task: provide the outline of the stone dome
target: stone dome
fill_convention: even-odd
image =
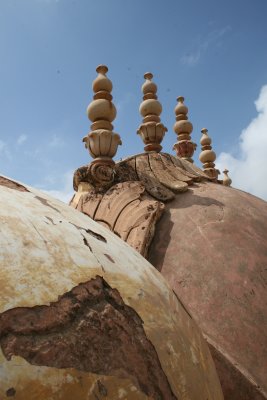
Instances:
[[[142,254],[160,271],[200,326],[210,347],[219,375],[226,400],[258,400],[267,399],[266,372],[267,346],[266,330],[267,322],[266,306],[267,224],[267,203],[249,194],[220,184],[193,164],[181,158],[164,153],[148,152],[130,157],[116,163],[114,170],[114,179],[110,181],[110,185],[100,188],[95,184],[96,178],[87,166],[79,168],[74,175],[74,188],[77,192],[70,204],[114,232]],[[83,187],[85,182],[90,183],[84,191]]]
[[[39,191],[1,176],[0,181],[1,206],[0,211],[0,258],[1,262],[0,279],[1,294],[0,311],[0,399],[13,397],[19,400],[78,399],[123,399],[127,400],[152,399],[211,399],[218,400],[223,398],[216,372],[207,346],[196,324],[159,272],[127,244],[96,222],[79,212]]]
[[[209,344],[223,387],[225,399],[254,399],[267,399],[266,367],[267,353],[267,338],[266,334],[267,320],[266,306],[267,302],[267,202],[242,191],[216,184],[207,182],[198,184],[165,206],[165,211],[158,224],[150,250],[148,259],[163,275],[190,311],[202,330]]]

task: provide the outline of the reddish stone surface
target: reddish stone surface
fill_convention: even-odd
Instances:
[[[220,375],[221,384],[224,390],[224,400],[261,400],[265,399],[264,393],[258,385],[248,377],[235,367],[234,363],[226,359],[225,355],[219,351],[214,347],[210,344],[210,351],[212,355],[219,377]]]
[[[189,141],[183,141],[179,142],[179,140],[174,146],[178,157],[186,157],[190,158],[193,156],[195,149],[196,145],[191,141],[187,140]]]
[[[267,366],[267,315],[266,311],[267,297],[267,203],[249,194],[213,183],[201,183],[166,205],[166,210],[158,224],[150,250],[149,261],[161,271],[201,327],[209,342],[213,343],[215,359],[226,399],[237,399],[256,400],[266,398],[267,386],[266,374]]]
[[[5,186],[11,189],[13,189],[24,192],[28,192],[29,190],[25,187],[17,182],[14,181],[10,179],[6,178],[2,176],[0,176],[0,185]]]
[[[156,400],[173,400],[177,399],[173,393],[167,378],[163,371],[156,351],[152,343],[147,339],[141,319],[134,309],[125,305],[117,289],[112,289],[102,277],[99,276],[85,283],[80,284],[67,293],[60,297],[58,301],[47,306],[24,307],[12,309],[0,314],[0,343],[3,353],[9,361],[13,355],[21,356],[33,365],[47,366],[59,368],[71,368],[103,375],[113,375],[122,378],[129,378],[147,395]],[[8,397],[12,395],[13,391],[9,389]],[[103,394],[106,388],[101,386]]]

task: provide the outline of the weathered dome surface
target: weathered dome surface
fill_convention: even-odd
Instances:
[[[106,229],[82,214],[38,191],[1,177],[0,182],[0,265],[0,286],[1,290],[0,313],[0,399],[13,397],[19,400],[80,399],[177,399],[223,399],[221,389],[209,351],[198,328],[177,297],[167,285],[159,272],[140,255]]]
[[[267,337],[266,333],[267,321],[266,305],[267,299],[267,203],[245,192],[207,182],[196,185],[181,196],[177,196],[173,201],[165,205],[165,211],[158,223],[149,254],[149,260],[164,276],[195,318],[209,342],[223,388],[225,399],[262,399],[267,398],[266,362],[267,358]]]
[[[115,164],[113,181],[102,181],[90,165],[79,168],[74,175],[74,188],[77,192],[71,201],[71,205],[86,214],[115,233],[146,257],[160,270],[177,294],[192,313],[203,330],[208,341],[217,367],[226,399],[254,400],[267,398],[266,391],[266,361],[267,357],[266,316],[267,214],[267,203],[248,194],[210,181],[210,177],[190,162],[164,153],[149,152],[130,157]],[[218,172],[213,168],[212,178]]]

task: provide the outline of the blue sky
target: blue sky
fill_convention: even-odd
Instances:
[[[208,128],[218,159],[218,168],[228,167],[234,185],[266,199],[267,149],[267,0],[206,1],[147,0],[0,0],[0,111],[0,173],[48,191],[65,199],[70,196],[72,171],[91,160],[82,143],[83,136],[88,133],[90,125],[85,110],[92,97],[91,84],[96,75],[95,67],[102,63],[109,67],[108,75],[113,83],[113,101],[117,108],[117,117],[114,123],[114,131],[120,134],[123,142],[115,158],[124,157],[143,150],[143,144],[136,132],[141,120],[138,110],[141,99],[141,88],[144,72],[151,71],[158,86],[158,96],[163,106],[162,121],[168,128],[163,144],[163,151],[171,153],[176,137],[172,129],[175,120],[174,111],[177,95],[183,95],[189,110],[189,118],[195,127],[191,138],[199,144],[201,127]],[[197,165],[200,145],[194,155]]]

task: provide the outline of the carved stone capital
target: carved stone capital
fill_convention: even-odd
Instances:
[[[196,143],[195,143],[190,140],[181,140],[174,144],[173,149],[174,150],[176,151],[177,156],[181,157],[181,158],[185,159],[190,162],[193,163],[193,161],[192,157],[196,148]]]
[[[146,123],[141,124],[137,132],[141,137],[145,145],[144,149],[146,152],[149,151],[153,151],[160,152],[162,148],[160,144],[164,136],[167,129],[162,123],[159,123],[151,121]]]
[[[216,168],[212,167],[210,168],[204,168],[204,170],[205,174],[209,176],[211,178],[209,179],[217,180],[218,178],[219,172]]]
[[[91,156],[94,158],[98,157],[99,158],[108,157],[106,158],[110,159],[116,154],[118,146],[122,144],[121,139],[119,134],[103,129],[97,129],[99,130],[91,131],[88,135],[83,138],[84,143],[85,141],[85,146],[88,150]]]

